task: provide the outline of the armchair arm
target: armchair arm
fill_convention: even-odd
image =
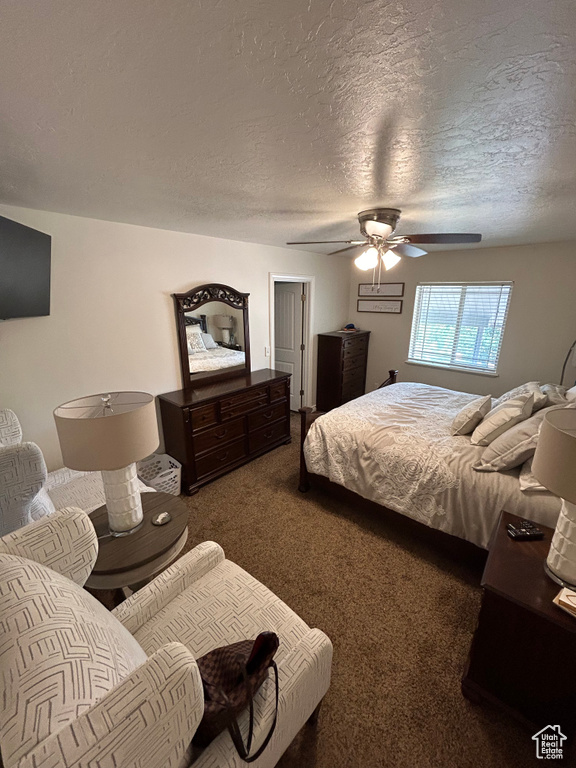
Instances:
[[[191,740],[202,717],[204,708],[202,683],[194,657],[181,643],[170,643],[160,649],[94,705],[59,731],[46,738],[17,763],[14,768],[117,768],[173,768],[180,766],[189,749]]]
[[[200,578],[226,558],[221,547],[214,542],[207,541],[197,546],[156,577],[152,581],[115,608],[112,612],[117,619],[133,634],[172,600],[195,581]]]
[[[69,578],[82,587],[93,569],[98,552],[97,536],[91,521],[87,514],[80,509],[71,507],[63,509],[0,538],[0,553],[12,554],[38,562]]]
[[[278,664],[279,682],[278,724],[265,753],[265,765],[275,765],[287,747],[319,704],[330,686],[332,658],[332,642],[320,629],[311,629]],[[234,750],[228,731],[223,731],[194,761],[193,768],[242,768],[247,765]],[[262,686],[263,697],[257,696],[255,706],[257,728],[254,737],[254,750],[262,742],[262,735],[268,731],[274,715],[274,687],[271,674]],[[246,742],[248,727],[248,718],[246,710],[237,718],[243,738]]]

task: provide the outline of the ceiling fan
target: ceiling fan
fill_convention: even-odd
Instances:
[[[375,208],[359,212],[358,218],[362,240],[290,242],[286,245],[332,243],[346,243],[347,247],[331,252],[330,255],[368,246],[355,260],[356,266],[363,270],[369,270],[383,263],[387,270],[396,265],[402,256],[417,258],[428,252],[413,244],[460,244],[481,242],[481,234],[460,234],[452,233],[407,235],[392,237],[401,215],[401,210],[389,208]]]

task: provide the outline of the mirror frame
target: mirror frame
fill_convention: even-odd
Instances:
[[[215,283],[201,285],[194,288],[185,293],[175,293],[171,295],[174,297],[182,377],[184,388],[192,388],[196,382],[201,383],[216,382],[250,373],[250,347],[248,301],[249,293],[242,293],[227,285]],[[190,373],[189,366],[185,318],[187,312],[195,311],[203,305],[214,301],[219,301],[235,309],[240,309],[243,313],[245,357],[245,365],[222,370]]]

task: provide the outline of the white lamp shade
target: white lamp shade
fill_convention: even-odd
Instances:
[[[219,314],[221,315],[215,315],[213,319],[216,325],[220,329],[225,329],[232,330],[234,327],[234,319],[232,315]]]
[[[89,471],[121,469],[152,454],[159,446],[159,439],[154,396],[141,392],[118,392],[93,395],[68,402],[55,409],[54,416],[65,466],[77,470]]]
[[[556,495],[572,504],[576,504],[576,409],[570,408],[562,408],[550,412],[544,417],[532,466],[533,473],[547,489]]]

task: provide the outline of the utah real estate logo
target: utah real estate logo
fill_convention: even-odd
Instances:
[[[536,755],[538,759],[563,759],[563,743],[567,737],[561,731],[559,725],[549,725],[533,735],[532,739],[536,741]]]

